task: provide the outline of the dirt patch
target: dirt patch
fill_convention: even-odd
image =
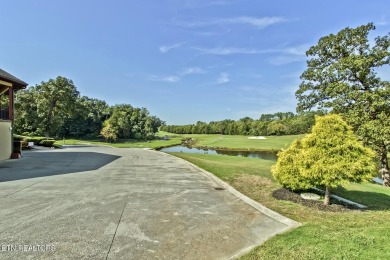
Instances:
[[[278,187],[270,179],[265,177],[260,176],[248,175],[244,174],[231,181],[232,186],[242,193],[258,202],[268,206],[273,203],[276,199],[272,197],[272,191]]]
[[[285,200],[289,201],[303,205],[307,207],[314,208],[323,211],[338,212],[354,210],[362,210],[352,205],[346,204],[344,204],[337,200],[333,199],[331,199],[331,205],[327,206],[324,205],[322,201],[316,201],[303,199],[300,195],[284,188],[279,188],[281,189],[274,190],[272,194],[274,198],[281,200]]]

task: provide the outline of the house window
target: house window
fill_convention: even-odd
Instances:
[[[7,87],[6,89],[4,86],[0,86],[0,120],[9,120],[9,96],[7,95],[5,95],[9,93],[9,88]]]

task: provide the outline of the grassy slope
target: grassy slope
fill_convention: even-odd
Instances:
[[[248,139],[248,136],[230,135],[183,135],[186,137],[191,137],[197,140],[196,146],[203,146],[224,148],[237,149],[242,149],[265,150],[279,150],[287,147],[296,139],[300,139],[304,137],[304,135],[273,136],[267,136],[265,140],[260,140]]]
[[[231,157],[220,155],[188,154],[176,153],[174,155],[187,160],[213,173],[230,184],[243,193],[270,208],[286,216],[303,223],[303,226],[285,234],[276,236],[242,258],[243,259],[390,259],[390,253],[388,249],[388,244],[390,240],[390,204],[390,189],[374,184],[351,184],[344,189],[337,191],[339,195],[370,206],[371,210],[365,211],[355,211],[338,213],[320,211],[286,201],[278,201],[272,197],[272,190],[279,188],[278,184],[274,182],[270,172],[271,161],[239,157]]]

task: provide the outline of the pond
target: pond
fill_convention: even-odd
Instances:
[[[188,153],[209,154],[216,154],[232,156],[238,156],[252,158],[253,158],[276,161],[277,157],[276,152],[272,151],[247,151],[225,150],[206,149],[194,148],[181,145],[177,145],[179,146],[174,146],[160,149],[161,152],[177,152]]]

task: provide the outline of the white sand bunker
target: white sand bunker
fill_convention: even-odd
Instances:
[[[248,139],[255,139],[260,140],[267,139],[263,136],[251,136],[253,137],[248,137]]]

